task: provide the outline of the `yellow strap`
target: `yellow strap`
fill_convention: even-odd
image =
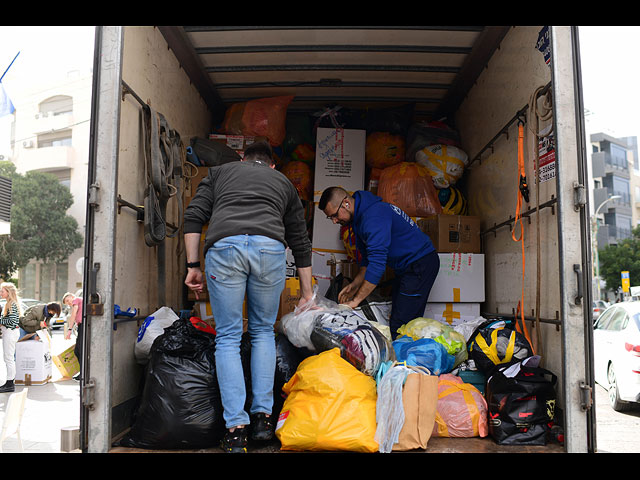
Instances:
[[[477,334],[475,341],[488,358],[496,365],[511,361],[515,345],[515,331],[512,331],[504,358],[502,360],[497,356],[497,351],[489,347],[481,334]],[[499,329],[494,329],[491,334],[492,345],[496,345],[497,335]]]

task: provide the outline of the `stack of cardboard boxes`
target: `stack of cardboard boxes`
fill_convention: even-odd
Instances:
[[[429,235],[440,256],[440,271],[432,288],[424,316],[438,320],[452,326],[476,319],[480,314],[480,304],[485,300],[484,277],[484,256],[481,252],[480,231],[480,218],[471,216],[451,215],[438,215],[437,217],[418,220],[418,224],[425,233]]]

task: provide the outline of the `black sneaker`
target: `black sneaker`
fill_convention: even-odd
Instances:
[[[251,435],[251,439],[257,441],[267,441],[272,439],[274,435],[273,415],[268,416],[264,413],[258,413],[252,416],[251,427],[252,430]]]
[[[0,393],[7,393],[14,392],[15,390],[14,380],[7,380],[5,384],[0,387]]]
[[[221,447],[225,453],[247,453],[246,445],[247,447],[247,435],[245,427],[236,427],[233,432],[227,430],[221,442]]]

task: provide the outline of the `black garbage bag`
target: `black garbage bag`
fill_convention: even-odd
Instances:
[[[187,320],[179,319],[154,341],[150,353],[150,359],[147,369],[141,402],[132,429],[117,443],[122,446],[151,449],[183,449],[206,448],[218,445],[224,431],[223,413],[215,365],[215,336],[197,329]]]

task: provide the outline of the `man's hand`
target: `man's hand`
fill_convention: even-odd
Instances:
[[[195,293],[196,299],[199,299],[199,294],[201,294],[203,290],[204,286],[204,277],[202,272],[200,268],[194,267],[196,268],[188,268],[187,273],[185,280],[185,285]]]
[[[357,292],[360,285],[356,284],[356,282],[351,282],[344,287],[338,294],[338,300],[340,304],[348,304],[348,302],[352,301]]]

